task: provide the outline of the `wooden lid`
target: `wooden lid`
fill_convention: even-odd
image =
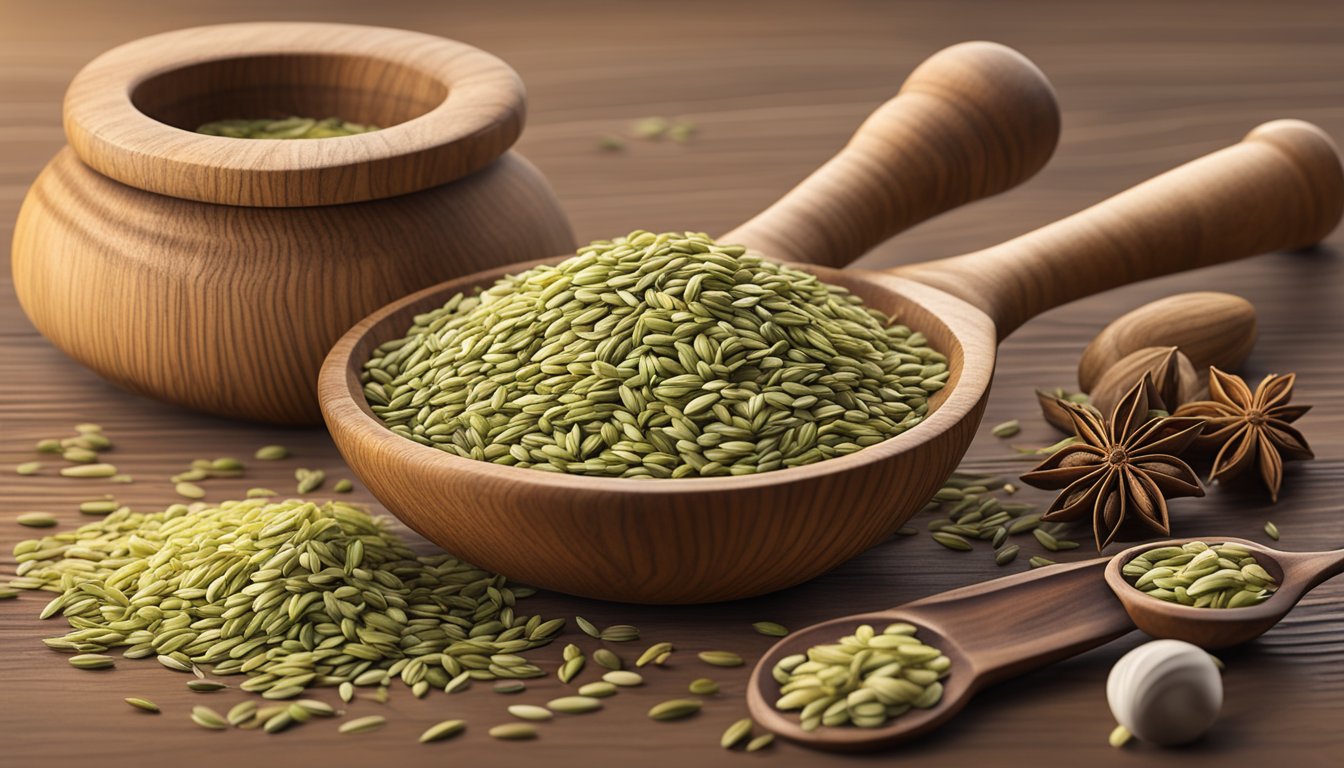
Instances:
[[[223,204],[278,207],[338,204],[396,196],[453,181],[485,166],[509,148],[521,132],[525,110],[525,89],[515,72],[500,59],[466,44],[415,32],[368,26],[308,23],[243,23],[193,28],[147,37],[110,50],[87,65],[72,81],[65,98],[64,119],[68,140],[83,162],[107,176],[134,187],[176,197]],[[232,139],[194,133],[196,126],[217,119],[291,116],[337,117],[381,126],[382,130],[354,136],[305,140]]]

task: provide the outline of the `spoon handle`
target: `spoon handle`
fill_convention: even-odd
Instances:
[[[1103,578],[1108,557],[1075,563],[1054,565],[948,592],[901,606],[900,615],[924,621],[954,641],[971,663],[980,683],[990,684],[1069,657],[1101,645],[1135,629],[1126,612]]]
[[[1327,134],[1315,125],[1295,120],[1279,120],[1256,127],[1242,142],[1193,161],[1143,183],[1076,214],[999,245],[975,253],[892,269],[892,273],[942,289],[982,309],[995,321],[1000,340],[1034,316],[1065,303],[1129,283],[1278,250],[1300,248],[1317,243],[1335,227],[1344,211],[1344,179],[1339,152]]]
[[[1309,591],[1324,582],[1344,572],[1344,549],[1330,551],[1314,552],[1279,552],[1274,556],[1286,567],[1290,567],[1301,575],[1305,585],[1303,592]]]
[[[1050,83],[1035,65],[1011,48],[987,42],[969,42],[946,48],[927,59],[908,77],[897,96],[882,105],[864,122],[841,151],[766,210],[719,239],[746,245],[774,259],[842,267],[897,233],[948,210],[1012,188],[1034,175],[1052,156],[1060,131],[1059,109]]]

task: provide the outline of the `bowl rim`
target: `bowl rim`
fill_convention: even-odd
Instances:
[[[964,301],[935,288],[882,272],[856,269],[842,270],[807,264],[790,264],[847,287],[876,287],[913,302],[937,318],[961,350],[959,370],[954,371],[944,397],[924,421],[897,436],[849,454],[802,466],[743,476],[634,479],[548,472],[465,458],[421,444],[392,432],[372,413],[363,394],[354,353],[372,333],[396,316],[415,307],[417,313],[442,305],[452,294],[540,264],[552,264],[569,257],[559,257],[494,268],[434,285],[391,302],[360,321],[338,340],[323,362],[318,381],[319,406],[333,437],[346,433],[371,445],[376,452],[406,461],[424,462],[469,479],[502,479],[514,486],[608,493],[663,494],[707,493],[742,490],[810,481],[884,461],[933,441],[969,417],[989,391],[998,343],[993,322],[983,312]],[[967,367],[967,359],[976,359],[978,364]]]
[[[525,90],[519,75],[501,59],[465,43],[413,31],[366,25],[300,22],[252,22],[195,27],[147,36],[108,50],[87,64],[72,80],[64,97],[63,116],[67,139],[82,161],[106,176],[134,187],[178,198],[231,205],[277,207],[339,204],[391,197],[454,181],[487,165],[512,146],[522,132],[525,113]],[[446,92],[442,101],[426,113],[371,133],[317,140],[242,140],[200,134],[172,126],[146,115],[132,100],[138,86],[173,71],[213,62],[280,55],[358,57],[390,63],[436,81]]]

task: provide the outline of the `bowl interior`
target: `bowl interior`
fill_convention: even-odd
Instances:
[[[631,480],[544,472],[471,460],[406,440],[386,429],[369,408],[359,378],[363,364],[379,345],[405,334],[415,316],[443,305],[454,295],[489,285],[499,278],[545,263],[554,264],[565,256],[481,272],[431,287],[386,306],[354,327],[334,349],[324,364],[324,371],[344,379],[341,396],[355,404],[363,418],[373,423],[386,438],[406,443],[469,475],[490,466],[490,474],[507,471],[515,481],[577,487],[616,483],[628,486],[635,481],[642,492],[658,486],[690,491],[695,483],[710,484],[723,488],[774,482],[834,472],[882,459],[917,446],[957,424],[976,410],[988,391],[995,357],[996,339],[992,320],[961,300],[921,284],[877,272],[840,270],[810,265],[802,266],[831,283],[846,287],[871,306],[925,334],[933,346],[947,356],[950,374],[946,386],[929,399],[929,412],[924,421],[900,435],[851,454],[806,465],[758,474],[732,477]],[[330,402],[331,389],[322,385],[319,397]],[[336,411],[323,404],[329,422]]]
[[[274,53],[223,58],[187,64],[152,75],[132,87],[131,100],[135,107],[152,119],[190,132],[209,121],[234,118],[337,117],[354,122],[389,127],[426,114],[446,100],[449,88],[438,79],[404,64],[361,54]]]

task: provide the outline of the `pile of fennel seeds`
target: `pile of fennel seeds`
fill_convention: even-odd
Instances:
[[[43,642],[55,650],[84,655],[120,648],[125,658],[155,658],[168,669],[219,676],[248,675],[239,687],[271,699],[290,699],[316,686],[386,686],[398,678],[418,695],[475,680],[534,678],[545,672],[516,654],[548,643],[564,627],[564,621],[516,615],[515,600],[533,593],[447,555],[417,556],[375,518],[350,503],[253,500],[174,505],[161,512],[143,513],[124,508],[75,530],[21,542],[14,547],[19,573],[8,586],[57,592],[40,614],[44,618],[63,615],[72,630]]]
[[[847,290],[702,234],[635,232],[625,237],[591,243],[565,261],[503,278],[476,296],[455,296],[442,307],[417,317],[405,336],[382,344],[365,365],[361,380],[371,409],[395,434],[466,458],[555,472],[613,477],[670,478],[751,474],[812,463],[855,452],[899,434],[923,421],[931,395],[946,386],[947,360],[919,333],[866,306]]]

